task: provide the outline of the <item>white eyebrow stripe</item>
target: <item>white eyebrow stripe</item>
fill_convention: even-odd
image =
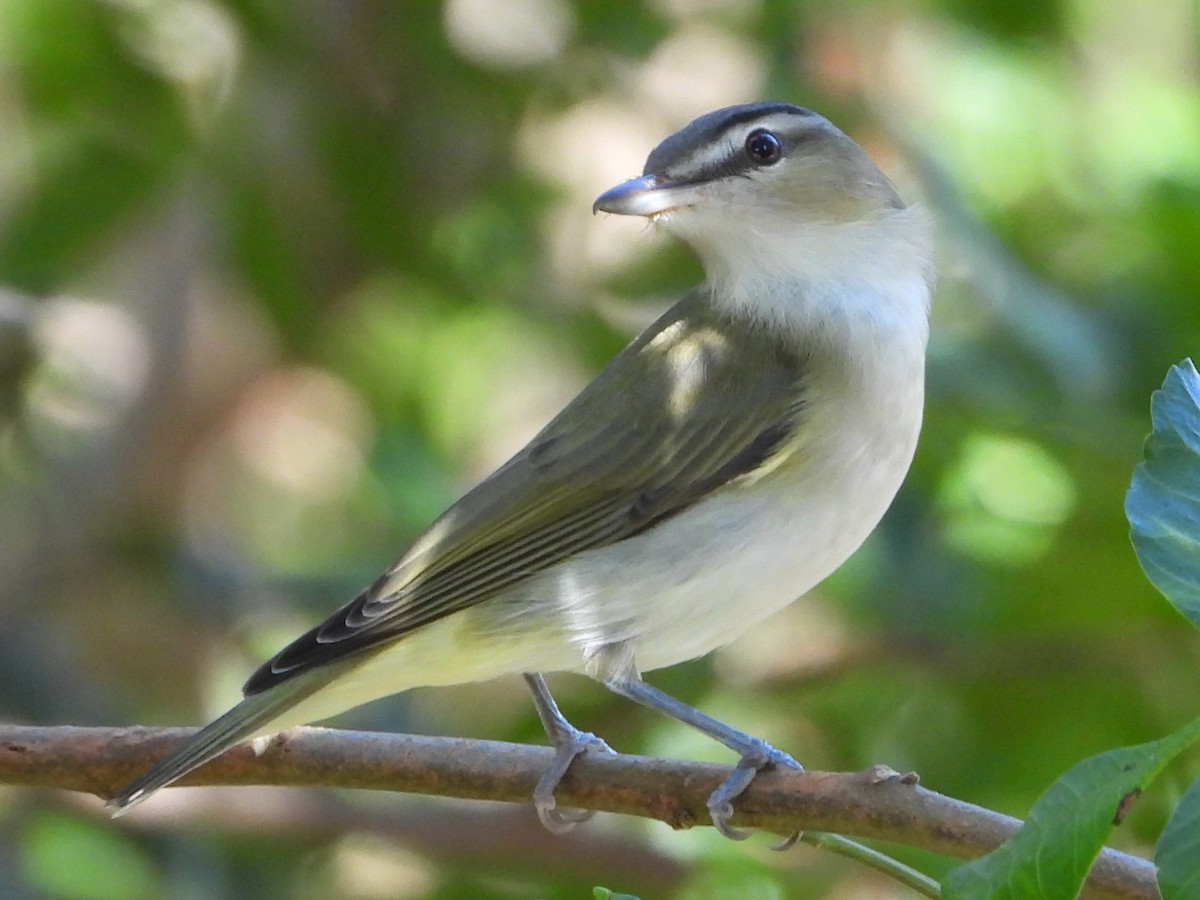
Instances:
[[[741,150],[747,137],[755,131],[766,129],[781,135],[796,131],[806,121],[793,113],[781,111],[747,121],[740,122],[730,126],[720,133],[717,139],[695,147],[682,163],[676,163],[672,168],[687,172],[704,172],[725,167]]]
[[[687,171],[698,172],[706,171],[724,165],[738,149],[740,142],[731,143],[731,134],[735,128],[723,133],[722,138],[699,146],[688,156],[684,167]]]
[[[800,117],[793,113],[777,112],[764,117],[753,123],[745,122],[747,136],[752,131],[762,128],[778,132],[785,132],[795,129],[799,123],[810,123],[814,117]]]

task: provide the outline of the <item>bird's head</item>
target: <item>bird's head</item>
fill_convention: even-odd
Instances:
[[[889,256],[915,260],[909,270],[928,270],[929,234],[923,218],[904,205],[892,184],[857,143],[817,113],[784,102],[763,102],[725,108],[700,117],[659,144],[648,157],[643,174],[604,193],[594,202],[594,211],[644,216],[694,247],[712,280],[732,295],[783,282],[845,282],[867,276]]]

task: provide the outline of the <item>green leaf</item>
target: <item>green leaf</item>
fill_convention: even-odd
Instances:
[[[1162,388],[1152,397],[1153,431],[1145,444],[1145,461],[1137,466],[1126,501],[1126,510],[1135,551],[1148,578],[1187,619],[1200,628],[1200,375],[1190,359],[1171,368]]]
[[[1147,744],[1113,750],[1083,761],[1054,783],[1038,800],[1022,828],[995,851],[950,873],[943,885],[945,900],[1070,900],[1077,897],[1084,880],[1114,826],[1122,821],[1129,805],[1177,754],[1200,738],[1200,718],[1169,736]]]
[[[1161,836],[1155,854],[1155,862],[1159,869],[1158,880],[1163,900],[1179,900],[1200,896],[1200,866],[1196,865],[1200,857],[1200,780],[1196,780],[1185,792]]]
[[[607,888],[599,886],[593,887],[593,893],[595,900],[639,900],[637,896],[614,892]]]

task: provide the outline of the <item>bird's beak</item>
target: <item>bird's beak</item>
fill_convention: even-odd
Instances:
[[[651,217],[680,207],[693,205],[702,199],[701,185],[673,184],[654,174],[648,174],[627,181],[605,192],[596,199],[593,205],[593,213],[600,211],[623,215],[637,215]]]

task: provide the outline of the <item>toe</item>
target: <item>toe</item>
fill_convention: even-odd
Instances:
[[[534,803],[540,820],[547,829],[556,834],[568,832],[577,825],[592,818],[595,812],[585,810],[561,811],[556,808],[555,790],[576,758],[587,753],[615,753],[604,741],[591,734],[573,729],[569,732],[564,732],[561,739],[556,739],[556,751],[555,760],[543,775],[534,792]]]
[[[570,832],[578,823],[554,809],[552,797],[549,806],[538,803],[534,803],[540,821],[546,829],[555,834],[564,834]]]
[[[744,840],[750,833],[733,828],[728,824],[733,815],[733,801],[744,792],[761,770],[768,768],[783,768],[802,771],[802,767],[789,755],[777,750],[764,742],[760,742],[739,760],[737,767],[709,798],[708,807],[714,826],[721,834],[735,840]],[[801,836],[797,833],[780,845],[780,850],[789,847]]]
[[[715,804],[710,803],[709,808],[710,815],[714,826],[718,832],[727,838],[738,841],[746,840],[752,832],[734,828],[728,824],[733,814],[733,806],[731,802]]]
[[[770,846],[771,851],[782,852],[788,850],[795,846],[803,836],[804,832],[799,830],[794,832],[781,842]]]

